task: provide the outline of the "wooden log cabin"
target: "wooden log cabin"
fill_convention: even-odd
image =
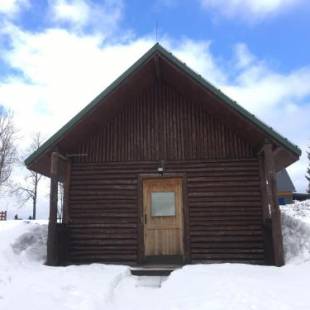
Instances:
[[[157,43],[141,58],[25,161],[28,168],[49,177],[51,184],[47,264],[52,265],[99,262],[136,265],[148,262],[179,262],[183,263],[238,262],[275,265],[279,266],[284,263],[283,254],[280,213],[277,203],[275,179],[276,172],[298,160],[301,150],[237,104],[181,62]],[[64,185],[64,203],[59,205],[58,182]]]

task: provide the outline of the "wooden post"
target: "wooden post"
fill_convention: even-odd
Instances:
[[[267,188],[265,170],[265,164],[264,157],[263,153],[260,153],[259,156],[260,178],[262,198],[262,215],[263,227],[264,249],[264,256],[265,264],[270,265],[274,265],[273,244],[271,219],[271,215],[269,209],[267,194]]]
[[[63,223],[66,224],[69,222],[69,192],[70,184],[71,168],[71,164],[70,160],[66,160],[65,165],[64,185],[64,196],[63,215]]]
[[[281,266],[284,264],[283,249],[282,233],[281,224],[281,216],[277,201],[276,184],[276,179],[274,159],[272,151],[272,143],[266,143],[263,148],[264,158],[265,175],[266,189],[266,200],[271,220],[272,237],[273,257],[273,261],[276,266]]]
[[[56,266],[58,262],[57,243],[57,233],[56,229],[57,221],[57,216],[58,194],[58,160],[59,160],[57,152],[53,152],[51,156],[51,165],[50,176],[51,180],[50,191],[50,205],[49,220],[48,229],[47,252],[47,260],[46,264],[52,266]]]

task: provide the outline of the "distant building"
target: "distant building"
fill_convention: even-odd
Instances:
[[[310,199],[310,193],[293,193],[293,200],[302,201]]]
[[[304,193],[296,192],[295,186],[294,185],[286,169],[283,169],[277,173],[277,190],[278,204],[281,205],[289,204],[293,202],[295,200],[299,201],[303,201],[309,199],[310,199],[310,194],[308,193]]]
[[[293,202],[293,193],[297,191],[296,190],[292,181],[286,169],[283,169],[277,173],[277,187],[278,203],[279,205],[283,205],[288,204]]]

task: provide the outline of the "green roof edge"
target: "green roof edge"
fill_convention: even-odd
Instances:
[[[286,138],[277,132],[271,127],[267,125],[253,114],[249,112],[236,102],[226,95],[219,89],[214,86],[200,75],[196,73],[193,69],[189,68],[186,64],[182,62],[176,57],[161,46],[159,45],[160,51],[164,54],[175,64],[185,71],[194,79],[205,87],[212,91],[216,95],[224,101],[230,106],[237,111],[243,116],[255,124],[279,142],[284,145],[298,156],[302,155],[301,154],[301,149],[296,145],[292,143]]]
[[[38,149],[24,160],[26,166],[28,166],[38,157],[43,153],[64,134],[73,127],[88,113],[105,97],[113,91],[117,86],[140,66],[152,56],[155,52],[159,51],[177,66],[186,72],[196,81],[211,91],[217,96],[247,119],[255,124],[281,144],[285,145],[292,152],[299,156],[301,155],[301,151],[298,146],[293,144],[287,139],[268,126],[254,115],[249,112],[218,89],[200,75],[195,72],[184,63],[182,62],[158,43],[157,43],[150,49],[131,66],[86,106],[50,138]]]
[[[24,160],[26,166],[30,165],[35,158],[39,156],[44,152],[59,138],[66,132],[74,126],[77,122],[81,120],[82,117],[88,113],[105,97],[111,92],[126,78],[142,64],[154,53],[156,52],[159,43],[157,43],[141,57],[122,74],[96,97],[77,114],[67,123],[51,137],[45,142],[33,153],[28,157]]]

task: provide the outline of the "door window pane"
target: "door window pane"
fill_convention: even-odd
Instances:
[[[152,192],[151,195],[151,215],[155,217],[158,216],[174,216],[176,215],[175,206],[175,192]]]

